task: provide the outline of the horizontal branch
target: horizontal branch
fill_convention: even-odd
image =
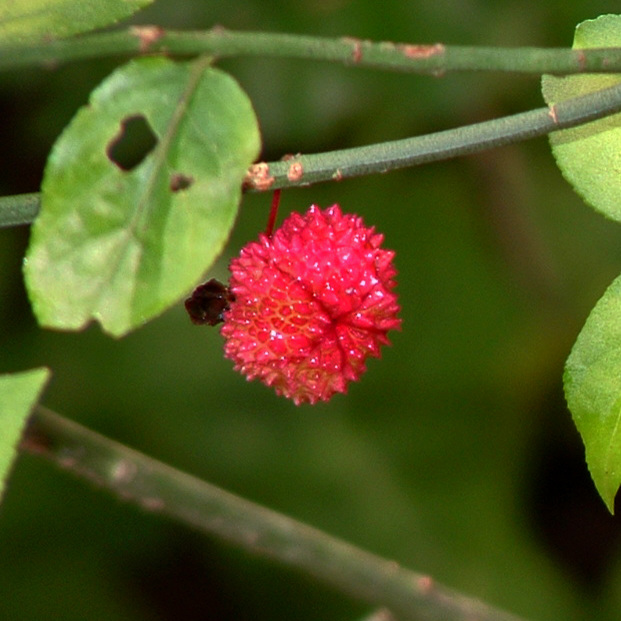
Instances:
[[[0,70],[35,65],[53,66],[60,63],[91,58],[161,53],[177,56],[208,54],[218,57],[247,56],[295,58],[338,62],[353,66],[370,67],[386,70],[436,75],[457,71],[494,71],[528,73],[538,75],[543,73],[562,74],[592,72],[621,72],[621,48],[573,50],[568,48],[539,48],[533,47],[511,48],[454,46],[439,44],[430,45],[371,41],[352,38],[333,38],[274,33],[229,31],[219,27],[208,31],[168,31],[156,26],[141,26],[119,31],[100,33],[30,45],[0,46]]]
[[[438,585],[428,576],[415,573],[389,561],[362,550],[288,517],[243,499],[126,447],[43,408],[38,408],[27,429],[21,446],[22,450],[41,455],[76,475],[112,492],[117,498],[132,502],[151,512],[164,514],[200,531],[232,543],[252,553],[266,556],[315,578],[351,596],[373,605],[388,608],[399,621],[520,621],[516,617]]]

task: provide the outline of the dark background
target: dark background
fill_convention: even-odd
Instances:
[[[35,324],[22,286],[21,263],[28,240],[28,227],[0,231],[0,373],[47,365],[55,373],[43,402],[62,414],[173,465],[433,577],[443,583],[533,619],[617,619],[621,599],[618,520],[607,513],[588,476],[581,442],[562,398],[562,372],[565,359],[590,309],[621,270],[621,228],[591,211],[562,179],[544,138],[478,155],[404,171],[283,192],[281,214],[337,202],[385,234],[386,246],[396,250],[403,327],[361,381],[326,405],[296,407],[259,383],[247,383],[222,356],[218,330],[192,326],[181,304],[119,342],[104,336],[96,325],[77,335],[42,331]],[[0,512],[0,617],[14,621],[42,619],[106,620],[355,619],[366,609],[303,577],[123,503],[34,457],[20,456]],[[279,159],[284,153],[317,152],[421,134],[542,106],[538,78],[480,74],[448,75],[439,79],[318,63],[254,58],[219,63],[235,75],[254,102],[264,136],[263,160]],[[132,21],[172,28],[206,29],[218,24],[231,28],[445,44],[570,46],[576,23],[619,8],[617,1],[563,0],[322,1],[160,0]],[[0,194],[37,191],[48,149],[89,93],[121,61],[104,59],[43,70],[8,72],[0,76]],[[209,275],[226,280],[226,260],[265,226],[270,196],[246,195],[227,253]]]

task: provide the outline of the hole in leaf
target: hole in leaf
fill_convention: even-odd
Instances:
[[[170,191],[175,192],[182,191],[188,189],[192,185],[194,181],[193,177],[185,175],[181,173],[175,173],[171,175],[170,184]]]
[[[157,144],[158,140],[146,119],[143,115],[135,115],[122,120],[120,131],[109,143],[106,150],[107,155],[121,170],[130,171],[139,166]]]

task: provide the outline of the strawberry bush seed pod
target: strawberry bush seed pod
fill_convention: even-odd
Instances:
[[[388,342],[387,332],[401,327],[395,284],[394,251],[382,248],[383,236],[372,227],[366,227],[359,215],[345,214],[336,203],[325,210],[313,204],[305,214],[292,213],[277,230],[260,234],[259,240],[248,243],[230,263],[231,276],[221,332],[225,340],[224,354],[248,380],[258,379],[297,404],[327,401],[336,393],[346,393],[348,383],[359,379],[366,369],[366,358],[380,356],[380,347]]]

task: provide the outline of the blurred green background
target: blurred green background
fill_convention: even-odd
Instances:
[[[103,336],[97,326],[77,335],[42,331],[35,325],[23,288],[20,265],[28,239],[27,227],[0,231],[0,373],[48,365],[54,374],[43,403],[65,415],[166,462],[433,577],[443,583],[532,619],[617,619],[621,598],[620,527],[596,494],[584,463],[583,450],[562,396],[562,365],[590,309],[621,269],[621,228],[592,212],[561,178],[544,138],[474,156],[384,175],[285,191],[280,214],[337,202],[385,234],[386,247],[396,249],[403,327],[361,381],[326,405],[296,407],[260,384],[246,382],[222,356],[219,331],[192,326],[181,304],[120,342]],[[367,609],[309,580],[114,499],[26,454],[19,459],[0,513],[0,617],[13,620],[103,620],[356,619]],[[299,61],[242,59],[219,64],[234,74],[253,100],[265,138],[262,159],[277,159],[286,153],[325,151],[425,133],[542,106],[538,78],[499,75],[450,75],[437,79]],[[218,24],[231,28],[449,44],[570,46],[577,22],[619,9],[618,1],[578,0],[383,0],[253,0],[159,0],[132,21],[172,28],[206,29]],[[1,151],[0,192],[4,195],[38,190],[47,151],[87,95],[120,61],[104,60],[41,70],[8,72],[0,76]],[[265,226],[270,196],[246,195],[228,253],[208,275],[226,280],[228,258]]]

